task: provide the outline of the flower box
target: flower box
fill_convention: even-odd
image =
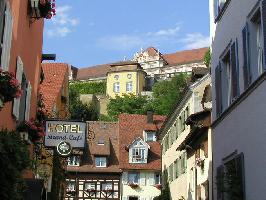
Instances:
[[[161,184],[157,184],[153,186],[160,190],[162,189],[162,185]]]
[[[135,189],[139,187],[140,186],[136,183],[131,183],[127,184],[132,188]]]
[[[43,129],[43,124],[37,121],[37,120],[32,119],[29,121],[24,121],[20,123],[17,127],[17,131],[20,132],[27,132],[28,134],[28,136],[33,143],[34,141],[34,143],[38,141],[44,136],[45,136],[44,127]]]

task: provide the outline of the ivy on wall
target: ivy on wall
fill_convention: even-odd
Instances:
[[[1,154],[0,159],[0,199],[18,200],[23,199],[23,192],[25,189],[25,185],[22,178],[22,171],[31,167],[31,163],[28,148],[26,144],[22,141],[18,133],[14,132],[9,132],[6,130],[0,130],[0,150]]]
[[[104,95],[106,92],[106,81],[101,81],[99,82],[76,82],[70,83],[70,90],[74,90],[75,91],[79,94],[100,94]]]

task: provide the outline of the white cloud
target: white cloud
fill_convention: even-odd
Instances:
[[[150,46],[154,46],[158,47],[163,42],[176,40],[180,29],[180,28],[179,24],[172,28],[162,29],[161,29],[157,31],[144,33],[139,33],[138,31],[131,34],[125,34],[117,35],[105,36],[99,39],[98,40],[98,45],[104,48],[114,50],[129,50],[137,47]]]
[[[181,42],[185,44],[184,48],[189,49],[193,49],[197,48],[206,47],[210,46],[210,40],[209,36],[204,36],[203,34],[199,33],[189,33],[191,34],[187,34],[184,39],[181,40]]]
[[[53,29],[55,30],[51,30],[51,29],[47,31],[48,36],[53,37],[55,36],[60,37],[66,37],[70,32],[71,34],[71,30],[69,28],[65,27],[59,27],[57,28]]]
[[[49,27],[47,31],[46,30],[48,36],[51,37],[65,37],[72,32],[73,27],[77,26],[79,22],[79,21],[77,18],[73,17],[71,17],[72,15],[71,11],[72,7],[68,5],[63,6],[59,7],[56,10],[56,16],[54,16],[51,20],[52,24],[51,27]]]

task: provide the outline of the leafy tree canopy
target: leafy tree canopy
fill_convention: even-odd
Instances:
[[[106,92],[106,81],[101,81],[97,82],[74,82],[70,84],[70,90],[74,90],[75,91],[79,94],[105,94]]]
[[[124,94],[122,97],[118,96],[116,96],[113,100],[112,98],[107,106],[108,115],[114,120],[117,120],[118,115],[122,113],[133,114],[143,114],[145,113],[148,101],[146,97],[144,96],[136,96],[132,94]]]
[[[208,67],[210,67],[211,54],[210,47],[206,53],[205,52],[204,60],[204,64]]]
[[[71,119],[79,120],[90,121],[98,120],[98,115],[97,108],[92,104],[83,104],[80,100],[78,91],[70,87],[69,93],[70,109],[69,109],[70,111]]]
[[[152,90],[153,92],[153,97],[154,97],[149,106],[149,107],[153,107],[152,108],[156,114],[164,115],[168,115],[174,108],[176,104],[180,99],[182,97],[182,93],[187,84],[188,75],[184,73],[182,73],[177,75],[170,80],[166,80],[158,82],[154,85]]]
[[[22,178],[22,171],[30,167],[31,163],[28,148],[26,144],[22,141],[18,133],[14,132],[9,132],[3,129],[0,133],[0,150],[1,154],[0,159],[0,189],[1,187],[0,194],[0,199],[18,200],[23,199],[23,192],[26,186],[25,185]]]

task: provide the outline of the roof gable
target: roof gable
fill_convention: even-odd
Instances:
[[[129,146],[129,148],[136,147],[145,147],[149,149],[150,149],[150,146],[140,137],[139,137],[135,139],[134,140]]]

